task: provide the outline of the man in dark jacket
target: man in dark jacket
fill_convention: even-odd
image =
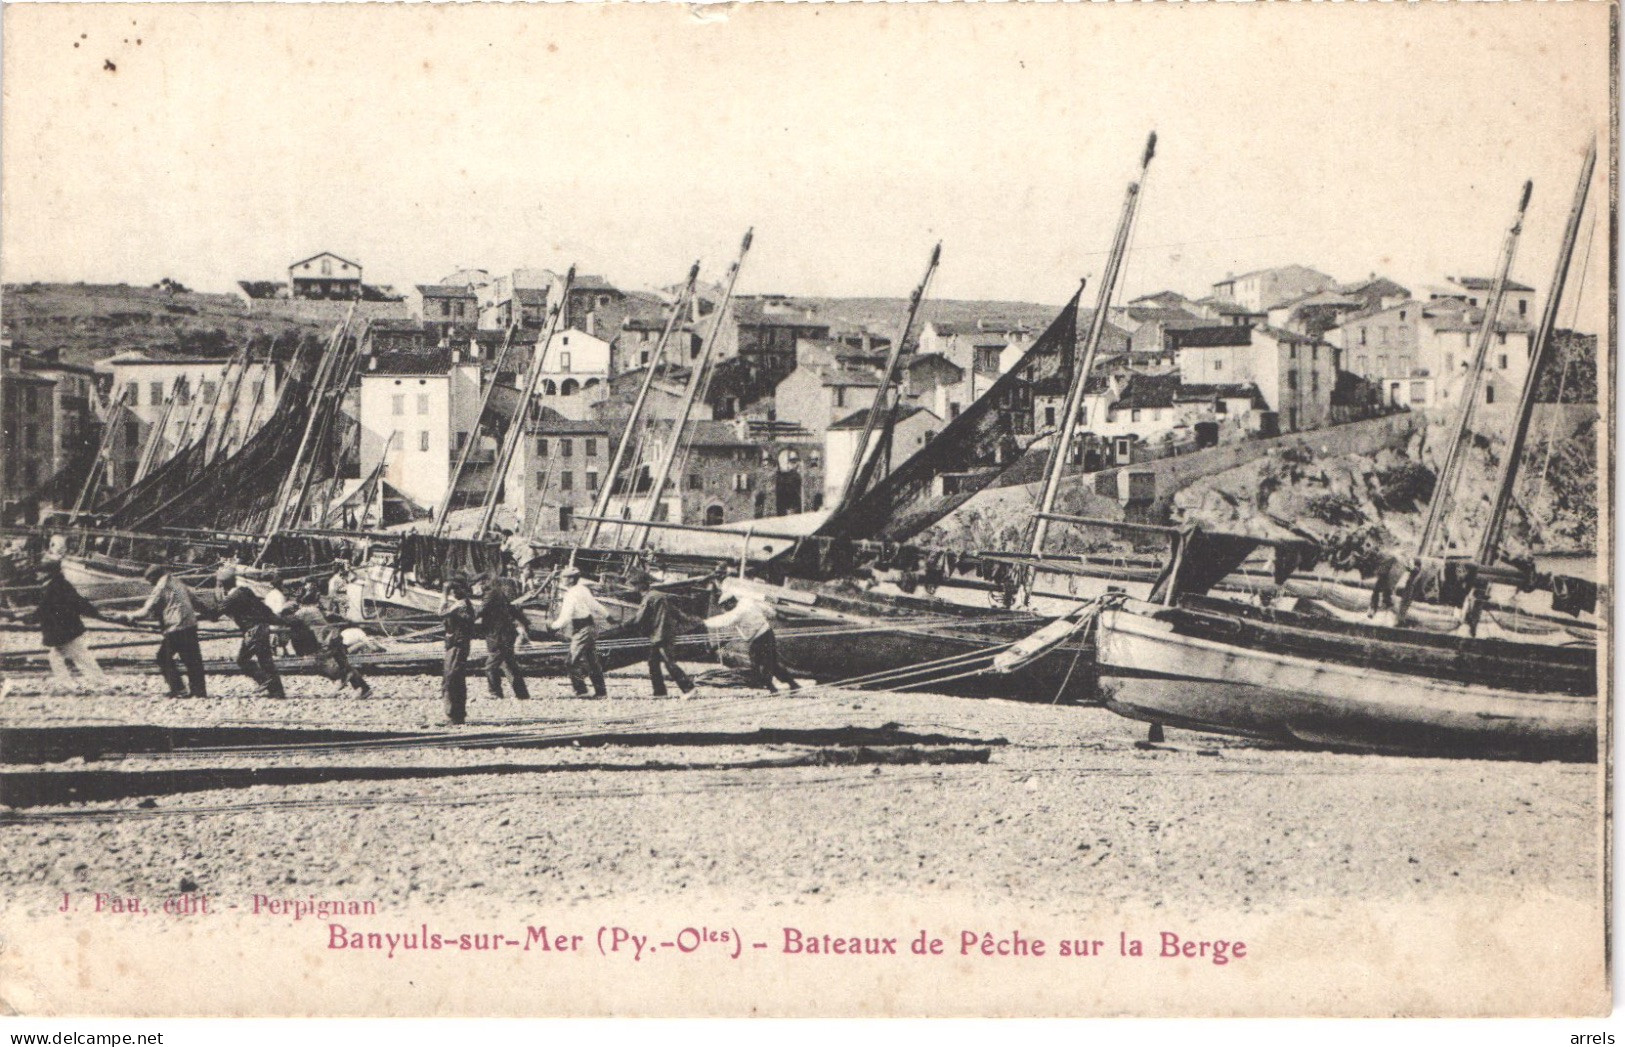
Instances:
[[[264,696],[280,699],[286,697],[272,654],[271,629],[282,622],[253,591],[239,582],[235,567],[228,564],[219,570],[216,577],[220,601],[219,607],[209,618],[230,617],[240,630],[242,639],[236,660],[243,673],[255,681]]]
[[[649,638],[647,662],[654,697],[664,697],[667,693],[662,673],[662,664],[667,669],[684,697],[692,696],[695,685],[676,660],[676,644],[680,634],[684,616],[669,593],[653,588],[651,578],[646,573],[634,578],[634,586],[644,594],[636,616],[637,627]]]
[[[318,670],[326,677],[342,687],[347,686],[353,698],[364,699],[371,696],[371,687],[350,662],[339,623],[324,613],[320,605],[321,593],[314,585],[307,585],[296,604],[290,602],[283,610],[280,616],[289,629],[295,655],[316,657]]]
[[[470,586],[459,578],[448,582],[443,593],[439,612],[444,625],[444,653],[442,691],[448,723],[459,726],[465,722],[467,705],[466,672],[473,635],[477,629],[476,611],[472,603]]]
[[[60,559],[49,557],[41,562],[42,583],[35,615],[40,626],[42,643],[45,647],[55,683],[66,686],[74,686],[69,664],[76,667],[88,683],[99,686],[108,682],[94,656],[85,646],[83,638],[86,631],[81,616],[99,616],[100,612],[63,576]]]
[[[487,649],[486,676],[491,698],[503,699],[503,674],[508,674],[517,700],[528,700],[530,696],[521,668],[517,661],[514,648],[523,622],[520,612],[512,605],[508,582],[499,575],[486,580],[484,596],[476,617],[483,630]]]

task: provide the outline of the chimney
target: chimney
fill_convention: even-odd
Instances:
[[[378,363],[376,355],[369,355],[368,360],[368,370],[374,372],[377,370],[377,363]]]

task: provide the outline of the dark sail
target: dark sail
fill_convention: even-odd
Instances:
[[[308,382],[321,346],[308,341],[300,344],[288,366],[283,388],[269,417],[239,449],[227,457],[209,460],[204,440],[196,440],[141,481],[96,507],[109,525],[131,531],[169,526],[257,531],[266,525],[278,494],[276,481],[291,470],[312,410],[337,410],[337,400],[318,402]],[[326,456],[319,458],[310,481],[320,484],[336,475],[335,464]]]
[[[906,541],[934,524],[985,487],[1022,456],[1037,436],[1034,420],[1034,389],[1048,387],[1064,388],[1070,383],[1076,349],[1080,289],[1018,363],[932,440],[850,506],[828,518],[815,534],[857,540]]]

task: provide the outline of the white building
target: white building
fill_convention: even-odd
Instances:
[[[1474,306],[1472,293],[1450,294],[1435,291],[1427,302],[1409,300],[1386,309],[1354,317],[1326,333],[1329,340],[1341,347],[1342,367],[1381,388],[1386,402],[1415,409],[1446,407],[1459,403],[1461,389],[1472,366],[1485,300]],[[1486,403],[1511,402],[1517,395],[1527,370],[1532,338],[1530,323],[1525,319],[1533,293],[1524,289],[1504,300],[1501,321],[1495,325],[1486,361],[1483,398]]]
[[[268,362],[253,362],[244,370],[230,366],[229,359],[193,357],[160,357],[132,350],[98,362],[94,369],[111,376],[111,397],[116,401],[122,394],[125,405],[140,423],[139,438],[143,444],[150,438],[150,428],[169,412],[155,462],[165,461],[185,442],[195,440],[208,428],[211,418],[230,445],[239,445],[261,427],[274,409],[280,388],[278,366]],[[226,399],[236,389],[236,408]],[[167,408],[172,397],[175,401],[172,411]]]
[[[1283,303],[1292,301],[1313,293],[1337,287],[1335,279],[1329,275],[1298,264],[1289,264],[1227,277],[1213,284],[1213,297],[1242,306],[1253,313],[1262,314]]]
[[[382,460],[385,464],[383,480],[422,509],[434,509],[446,494],[457,453],[475,430],[481,405],[480,365],[458,350],[440,350],[436,352],[379,354],[367,357],[359,384],[360,474],[367,476]]]
[[[578,329],[566,329],[555,333],[542,363],[537,389],[537,400],[541,405],[555,410],[566,418],[580,420],[589,418],[593,408],[607,396],[612,346],[609,342]]]
[[[1336,384],[1337,350],[1333,345],[1315,338],[1267,327],[1225,326],[1170,332],[1171,343],[1176,346],[1179,374],[1186,385],[1218,385],[1253,384],[1273,412],[1277,413],[1280,431],[1289,432],[1317,428],[1328,424],[1331,418],[1331,396]]]
[[[824,463],[825,506],[833,508],[838,502],[850,473],[854,456],[871,410],[866,407],[830,425],[824,435],[825,452]],[[936,414],[924,408],[905,404],[899,408],[894,429],[889,467],[894,469],[914,454],[942,429],[944,423]],[[871,440],[872,447],[880,434],[880,421],[877,421]]]

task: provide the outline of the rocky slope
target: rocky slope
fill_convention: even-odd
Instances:
[[[1298,531],[1333,545],[1383,549],[1398,554],[1414,548],[1449,443],[1454,421],[1434,415],[1405,441],[1372,454],[1322,455],[1314,452],[1312,438],[1246,465],[1195,482],[1173,497],[1173,519],[1228,531],[1267,535]],[[1505,551],[1512,556],[1554,552],[1592,552],[1597,547],[1597,417],[1585,405],[1543,406],[1532,427],[1504,540]],[[1453,551],[1472,551],[1482,533],[1506,441],[1502,433],[1476,436],[1466,458],[1459,490],[1444,518],[1445,546]]]

